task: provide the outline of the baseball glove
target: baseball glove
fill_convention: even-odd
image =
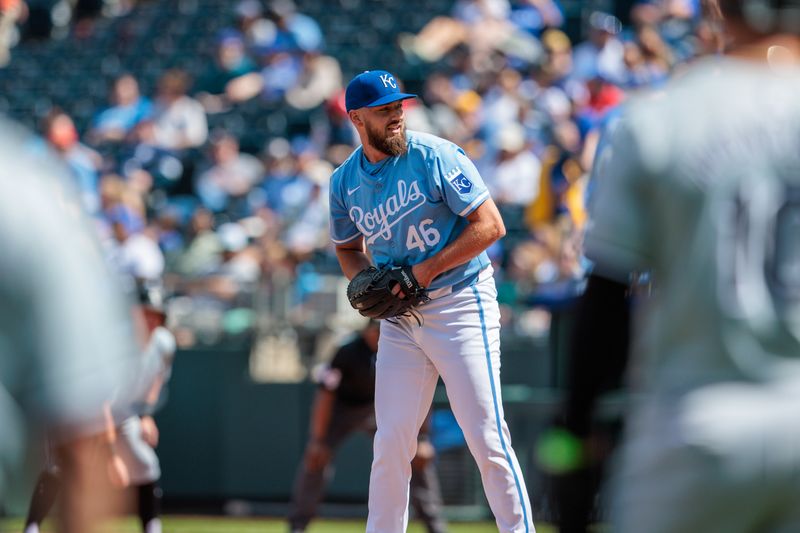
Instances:
[[[353,308],[359,311],[362,316],[377,319],[384,319],[407,315],[417,306],[429,300],[426,289],[421,286],[415,278],[411,266],[397,267],[386,267],[379,269],[371,265],[357,274],[348,285],[347,296]],[[392,290],[396,284],[400,286],[402,294],[394,295]]]

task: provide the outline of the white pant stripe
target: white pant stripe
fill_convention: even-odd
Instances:
[[[496,390],[496,386],[494,381],[491,360],[491,354],[489,346],[488,335],[486,329],[483,306],[480,295],[475,285],[472,289],[477,300],[485,351],[488,370],[488,376],[490,381],[495,413],[497,431],[505,457],[513,474],[521,506],[522,507],[526,533],[529,533],[528,525],[527,508],[519,480],[518,474],[510,457],[501,427],[501,422],[498,405]]]

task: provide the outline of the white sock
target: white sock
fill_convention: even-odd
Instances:
[[[162,533],[161,522],[159,518],[154,518],[148,522],[145,529],[145,533]]]
[[[25,528],[24,533],[38,533],[40,532],[38,524],[34,523],[32,523]]]

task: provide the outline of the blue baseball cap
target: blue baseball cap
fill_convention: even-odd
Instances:
[[[345,99],[346,111],[350,111],[364,107],[376,107],[400,100],[416,97],[418,95],[401,92],[394,76],[389,72],[382,70],[364,71],[352,79],[346,89]]]

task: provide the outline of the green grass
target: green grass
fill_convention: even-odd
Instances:
[[[285,520],[269,519],[167,516],[163,518],[163,533],[287,533],[288,529]],[[335,520],[316,520],[311,525],[306,533],[364,533],[365,521]],[[492,533],[497,531],[495,523],[485,522],[475,523],[454,523],[450,525],[449,533]],[[103,529],[103,533],[141,533],[137,519],[131,518],[118,521]],[[22,533],[22,519],[0,521],[0,533]],[[411,522],[407,533],[425,533],[425,530],[419,522]],[[556,533],[555,529],[546,525],[537,525],[536,533]],[[43,533],[53,532],[52,526],[46,524]]]

